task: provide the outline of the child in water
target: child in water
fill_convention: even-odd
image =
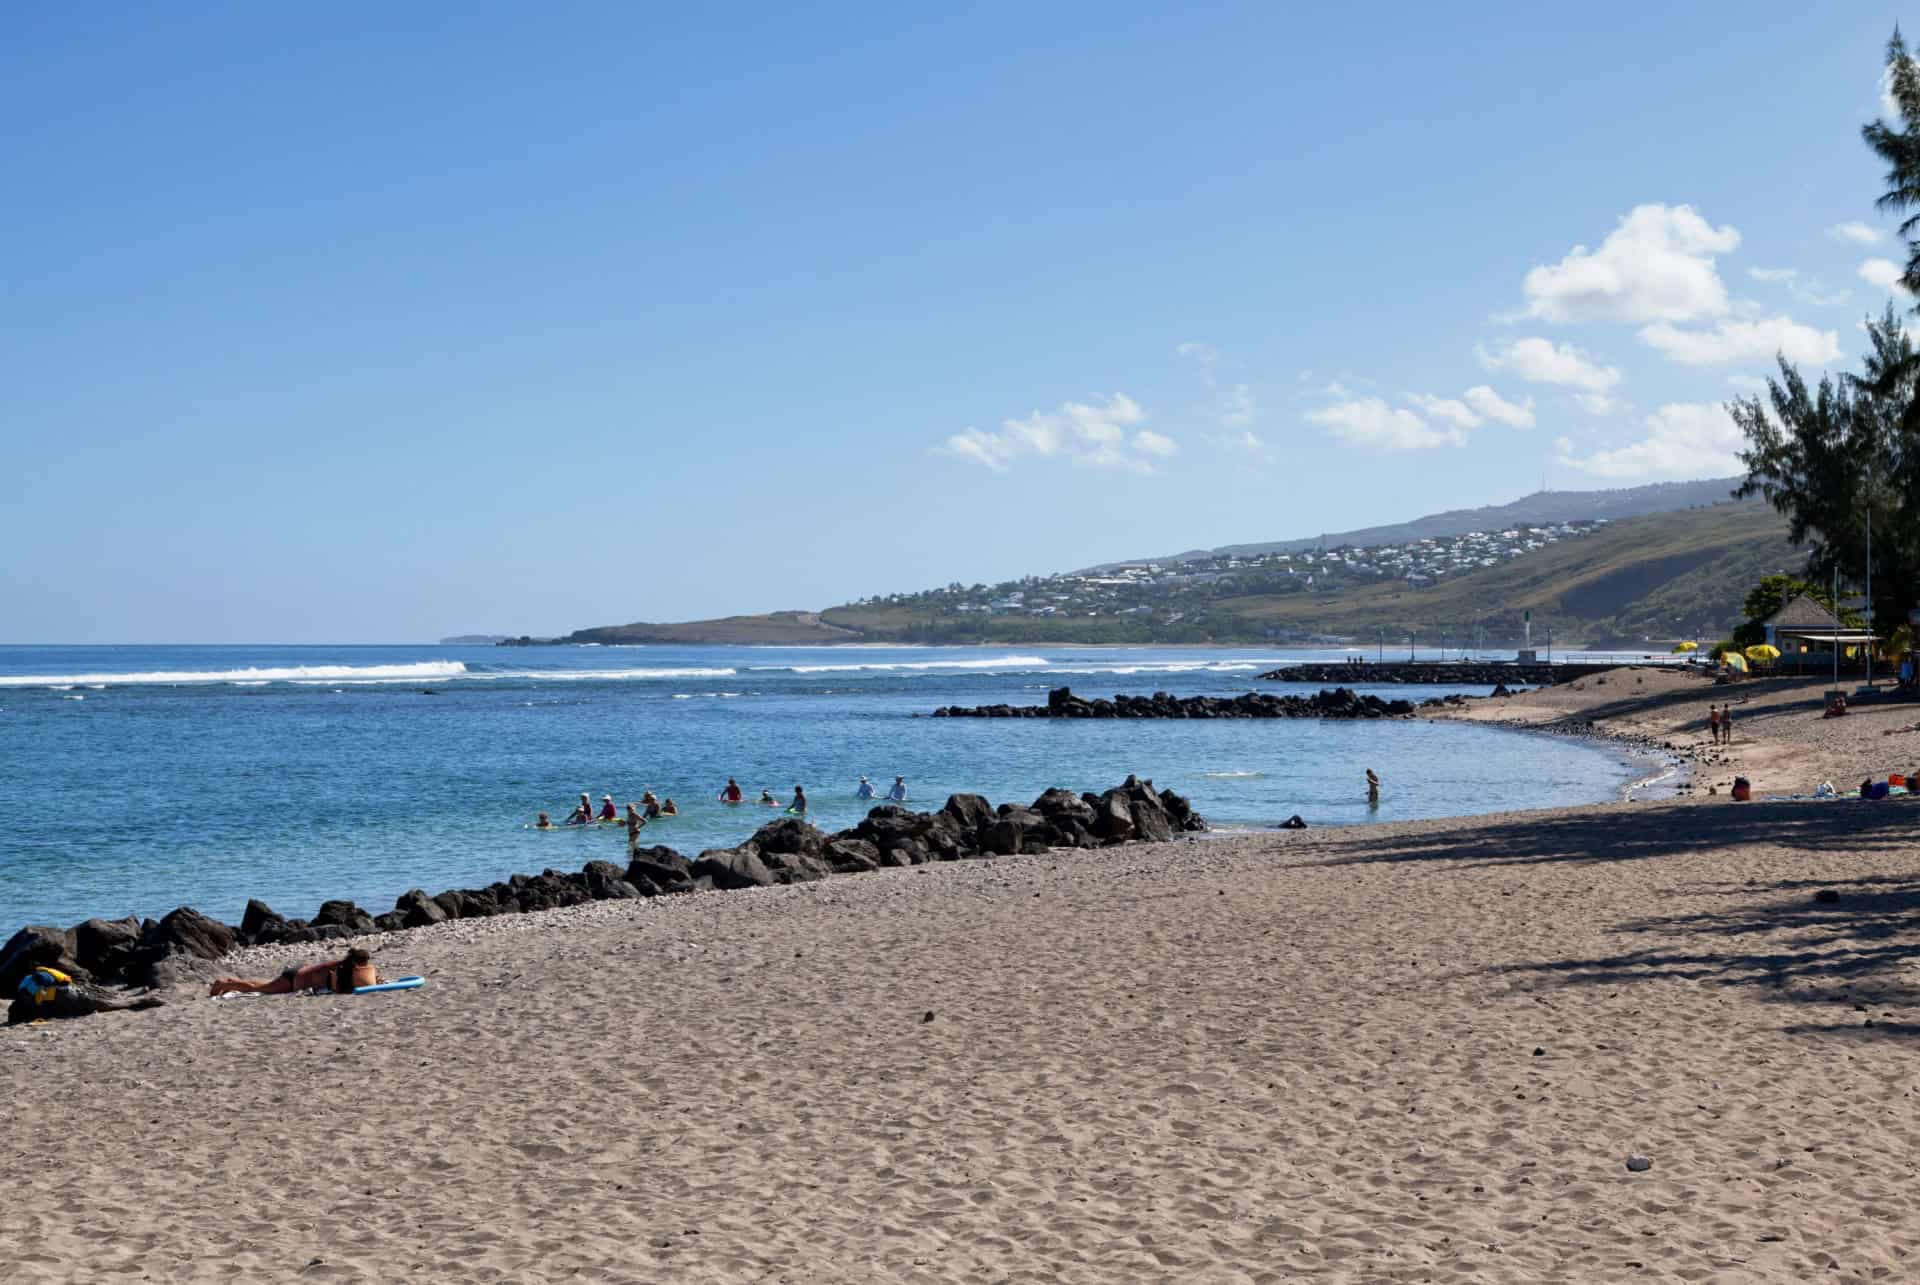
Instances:
[[[541,829],[550,829],[555,828],[547,812],[541,811],[538,815],[534,828]]]
[[[677,806],[672,798],[669,796],[662,801],[660,808],[660,815],[665,816],[678,816]]]

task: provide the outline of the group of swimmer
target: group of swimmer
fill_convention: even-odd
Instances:
[[[547,812],[540,812],[534,827],[538,829],[549,829],[598,823],[617,823],[622,819],[611,794],[603,794],[601,806],[596,813],[589,793],[581,792],[579,802],[565,821],[557,827]],[[657,798],[653,791],[646,790],[640,801],[627,804],[627,819],[630,823],[633,819],[654,820],[666,816],[678,816],[678,807],[670,796],[664,799]]]
[[[577,805],[565,821],[556,826],[547,812],[540,812],[534,828],[543,830],[603,823],[619,823],[622,819],[611,794],[603,795],[600,807],[596,812],[589,793],[583,792]],[[649,789],[638,803],[628,803],[625,819],[631,829],[636,819],[642,822],[680,815],[673,798],[658,799]],[[736,805],[748,802],[736,778],[729,777],[717,797],[722,804]],[[790,814],[805,815],[810,807],[803,785],[793,786],[793,798],[784,806]],[[905,776],[897,776],[884,797],[888,802],[901,803],[908,799]],[[853,796],[858,800],[869,801],[879,797],[868,777],[862,775]],[[779,809],[783,803],[764,787],[755,804]]]

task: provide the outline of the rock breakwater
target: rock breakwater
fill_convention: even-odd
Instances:
[[[1402,662],[1306,664],[1279,668],[1256,676],[1262,680],[1295,683],[1461,685],[1489,685],[1500,683],[1533,686],[1551,686],[1620,667],[1616,664],[1597,665],[1506,662],[1455,662]]]
[[[1347,688],[1324,690],[1310,697],[1251,692],[1232,697],[1201,696],[1177,697],[1163,691],[1147,696],[1118,695],[1111,699],[1084,699],[1065,687],[1050,691],[1046,706],[1013,706],[1001,704],[972,707],[951,706],[934,710],[932,717],[1032,718],[1166,718],[1175,719],[1308,718],[1354,719],[1411,716],[1415,710],[1411,702],[1358,694]]]
[[[287,919],[260,900],[250,900],[237,927],[182,906],[161,919],[91,919],[67,929],[30,924],[0,946],[0,994],[11,998],[8,1023],[152,1006],[161,1001],[146,992],[204,979],[209,964],[241,946],[301,944],[403,931],[455,920],[535,912],[598,901],[770,886],[932,862],[1044,852],[1053,847],[1097,848],[1135,841],[1165,841],[1180,833],[1205,831],[1208,824],[1181,795],[1131,775],[1122,784],[1099,795],[1051,788],[1030,804],[993,804],[978,794],[954,794],[938,812],[915,812],[896,805],[877,806],[854,828],[826,834],[798,816],[774,820],[736,848],[706,850],[690,859],[671,848],[629,842],[626,864],[596,859],[577,872],[545,870],[538,875],[515,874],[483,888],[404,892],[389,912],[375,915],[346,900],[326,901],[311,920]],[[66,983],[52,988],[29,981],[47,967],[66,975]]]

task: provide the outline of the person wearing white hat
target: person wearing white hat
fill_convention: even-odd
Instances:
[[[859,778],[859,782],[856,792],[856,799],[862,801],[871,800],[876,794],[867,776],[863,775]]]

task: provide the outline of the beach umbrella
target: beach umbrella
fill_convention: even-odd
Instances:
[[[1779,649],[1769,644],[1764,643],[1751,646],[1745,649],[1745,655],[1747,659],[1759,662],[1768,662],[1779,658],[1781,654]]]
[[[1693,641],[1683,641],[1674,648],[1672,654],[1680,654],[1689,653],[1697,650],[1698,644]]]
[[[1748,668],[1746,659],[1739,652],[1729,651],[1722,654],[1722,662],[1730,668],[1744,673]]]

